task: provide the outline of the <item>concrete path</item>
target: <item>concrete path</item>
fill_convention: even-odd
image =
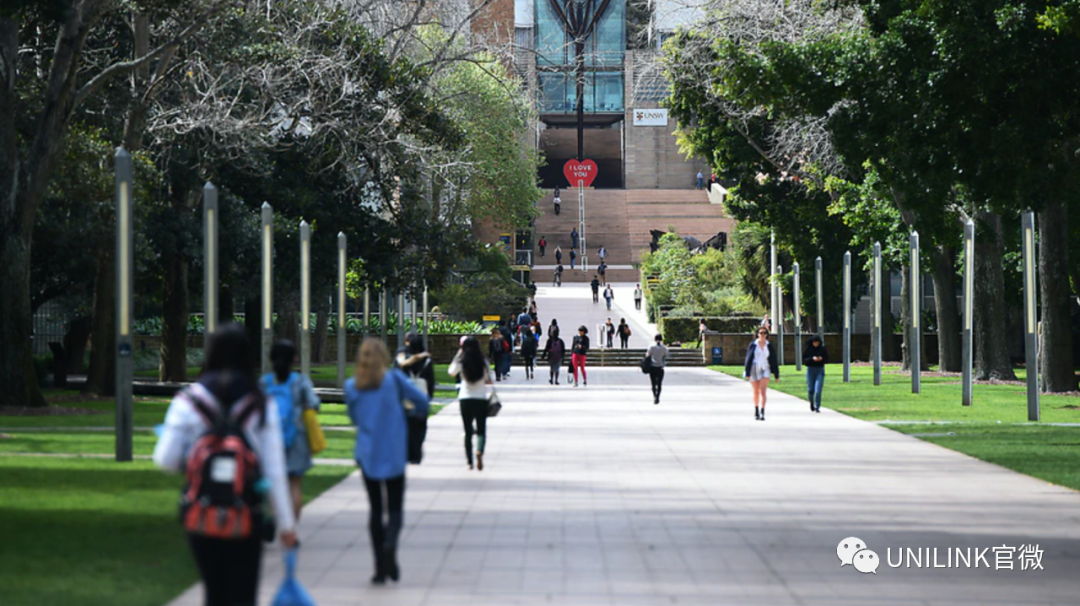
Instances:
[[[639,311],[634,308],[633,297],[634,283],[613,283],[611,285],[615,297],[611,311],[607,310],[602,287],[598,303],[592,303],[590,285],[580,283],[565,283],[561,287],[539,286],[537,296],[539,320],[546,332],[553,318],[557,319],[561,330],[560,335],[569,347],[578,327],[583,325],[588,326],[592,347],[600,347],[600,337],[597,333],[597,325],[603,325],[609,317],[616,328],[624,317],[631,328],[630,348],[643,348],[652,343],[657,330],[655,325],[648,322],[644,310]],[[620,346],[617,334],[613,340],[615,347]],[[546,336],[540,340],[546,342]]]
[[[646,378],[633,368],[593,368],[587,388],[524,383],[519,369],[499,388],[506,408],[490,422],[485,471],[469,471],[465,465],[460,418],[453,404],[431,420],[424,464],[409,468],[400,585],[375,588],[368,585],[372,564],[366,529],[367,499],[355,474],[304,509],[300,577],[321,605],[693,604],[710,605],[1078,604],[1080,596],[1080,494],[827,410],[814,415],[801,400],[773,392],[767,422],[754,421],[748,383],[702,369],[669,369],[661,406],[652,405]],[[838,542],[857,536],[883,560],[876,574],[863,574],[837,559]],[[1020,557],[1012,552],[1013,570],[995,570],[995,547],[1017,547],[1038,544],[1043,570],[1020,570]],[[281,578],[280,553],[272,550],[265,559],[262,599],[268,605]],[[949,547],[984,553],[979,568],[946,567]],[[921,549],[922,568],[892,568],[884,560],[899,549]],[[173,603],[177,606],[199,604],[197,586]],[[926,555],[926,548],[938,549],[937,569]]]

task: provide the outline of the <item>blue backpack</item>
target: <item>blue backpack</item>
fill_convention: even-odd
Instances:
[[[286,449],[292,446],[297,434],[294,394],[294,387],[301,375],[296,372],[292,372],[285,383],[276,384],[276,377],[272,372],[262,376],[262,382],[267,395],[273,397],[277,401],[284,444]]]

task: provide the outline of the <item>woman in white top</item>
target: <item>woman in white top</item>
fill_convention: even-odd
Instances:
[[[758,329],[758,338],[750,343],[747,349],[744,367],[744,377],[751,382],[753,389],[755,412],[755,419],[763,421],[765,417],[765,409],[770,372],[779,383],[779,368],[773,344],[768,340],[769,330],[763,326]]]
[[[285,454],[277,402],[263,394],[250,361],[253,353],[245,330],[235,323],[220,327],[210,340],[203,371],[196,383],[178,393],[169,406],[161,435],[152,458],[158,466],[170,471],[181,472],[185,470],[192,447],[210,429],[196,402],[210,412],[229,414],[251,408],[250,415],[238,414],[238,421],[249,446],[258,459],[263,478],[269,482],[268,494],[283,545],[291,549],[297,545],[294,514],[286,475]],[[218,538],[194,531],[189,532],[189,542],[204,584],[205,604],[256,604],[259,569],[263,539],[259,515],[255,515],[250,532],[238,538]],[[234,411],[233,406],[246,407]]]
[[[464,447],[469,469],[474,469],[472,441],[474,432],[473,425],[475,421],[475,432],[477,436],[476,453],[476,469],[483,471],[483,455],[486,443],[486,424],[488,401],[488,386],[492,383],[487,362],[482,353],[479,342],[475,337],[468,337],[462,342],[460,350],[451,363],[448,370],[449,376],[460,376],[459,391],[459,405],[465,431]]]

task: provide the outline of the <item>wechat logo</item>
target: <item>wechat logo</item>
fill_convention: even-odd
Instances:
[[[875,574],[880,564],[880,559],[877,553],[869,549],[864,541],[856,537],[844,538],[837,546],[836,553],[841,562],[841,567],[851,565],[858,571],[865,574],[870,573]]]

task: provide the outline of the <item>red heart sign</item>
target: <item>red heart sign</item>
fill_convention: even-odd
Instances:
[[[598,169],[596,163],[590,159],[579,161],[575,159],[571,159],[564,164],[564,175],[568,182],[570,187],[578,187],[580,180],[585,187],[589,187],[597,175]]]

